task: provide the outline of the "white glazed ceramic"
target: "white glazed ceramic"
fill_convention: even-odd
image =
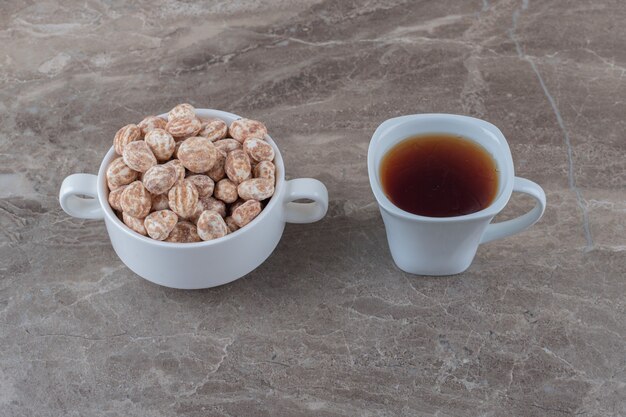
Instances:
[[[269,135],[266,139],[275,149],[276,181],[275,194],[257,218],[243,228],[217,240],[194,243],[173,243],[157,241],[140,235],[131,230],[118,219],[108,203],[108,193],[105,176],[106,167],[116,156],[113,147],[104,157],[97,176],[89,174],[73,174],[64,180],[60,190],[60,204],[64,211],[75,217],[89,219],[104,219],[113,248],[121,260],[133,271],[142,277],[159,285],[182,289],[194,289],[214,287],[237,279],[252,271],[267,259],[276,247],[281,237],[286,223],[308,223],[320,220],[326,213],[328,205],[327,189],[322,183],[314,179],[298,179],[285,181],[285,171],[281,153]],[[229,123],[241,117],[234,114],[216,110],[196,109],[198,117],[218,117]],[[300,199],[311,199],[312,203],[293,203]]]
[[[399,268],[409,273],[423,275],[448,275],[460,273],[467,269],[473,260],[479,244],[488,242],[518,233],[531,226],[541,218],[546,206],[546,198],[543,189],[534,182],[514,176],[513,160],[506,139],[497,127],[485,121],[465,116],[442,114],[421,114],[399,117],[385,121],[377,128],[370,142],[368,153],[368,169],[370,184],[380,208],[392,257]],[[462,216],[439,218],[420,216],[405,211],[395,206],[383,192],[380,181],[380,162],[391,147],[412,136],[429,133],[445,133],[459,135],[483,146],[492,156],[497,164],[500,176],[497,196],[490,206],[480,211]],[[490,221],[505,207],[513,191],[528,194],[536,200],[536,207],[518,218],[490,225]]]

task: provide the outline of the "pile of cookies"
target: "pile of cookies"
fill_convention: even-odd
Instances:
[[[265,139],[268,131],[262,122],[241,118],[228,125],[219,118],[198,118],[191,104],[179,104],[170,111],[166,120],[156,116],[148,116],[138,124],[127,124],[117,132],[114,139],[114,149],[119,156],[112,161],[105,172],[109,191],[108,203],[128,227],[139,234],[161,241],[187,243],[217,239],[244,227],[260,213],[266,201],[274,194],[275,180],[274,149]]]

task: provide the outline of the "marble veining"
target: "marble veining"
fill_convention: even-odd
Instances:
[[[0,4],[0,416],[626,416],[626,221],[626,137],[626,48],[626,7],[621,0],[538,1],[532,0],[410,1],[405,0],[137,1],[132,2],[17,0]],[[157,287],[132,274],[113,253],[102,222],[74,220],[61,211],[57,199],[61,179],[74,172],[95,172],[118,127],[164,111],[183,100],[264,120],[282,151],[288,178],[315,177],[326,183],[332,200],[327,218],[315,225],[288,225],[276,251],[259,269],[239,281],[216,289],[188,292]],[[544,186],[549,202],[544,218],[528,232],[482,246],[470,270],[458,276],[433,278],[404,275],[390,260],[382,222],[367,180],[366,156],[369,139],[377,125],[391,116],[428,112],[449,112],[481,117],[500,127],[510,144],[517,173]],[[532,200],[515,195],[499,219],[517,216],[532,206]]]

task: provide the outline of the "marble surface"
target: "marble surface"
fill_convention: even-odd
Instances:
[[[253,1],[31,1],[10,0],[0,6],[0,416],[626,416],[626,221],[626,82],[626,4],[621,0],[538,1],[533,0],[413,1],[387,0]],[[115,257],[102,222],[74,220],[60,210],[56,196],[63,177],[76,172],[95,172],[118,127],[181,102],[231,111],[265,121],[283,151],[289,177],[316,177],[327,184],[332,200],[327,218],[315,225],[288,225],[281,243],[268,261],[244,279],[216,289],[188,292],[157,287],[133,274]],[[470,270],[458,276],[434,278],[406,275],[390,260],[381,219],[369,188],[365,163],[368,140],[379,122],[394,116],[422,112],[453,112],[481,117],[499,126],[511,143],[517,174],[542,184],[550,202],[542,221],[524,234],[482,246]],[[523,213],[533,202],[515,195],[500,219]]]

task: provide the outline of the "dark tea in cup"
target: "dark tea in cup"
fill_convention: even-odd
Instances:
[[[380,178],[383,191],[392,203],[402,210],[418,215],[432,217],[452,217],[470,214],[487,208],[495,199],[498,189],[498,167],[491,155],[480,145],[473,141],[459,136],[444,134],[428,134],[408,138],[392,147],[383,158],[380,167]]]

